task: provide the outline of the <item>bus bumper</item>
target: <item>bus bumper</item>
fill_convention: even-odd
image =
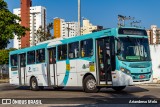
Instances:
[[[151,75],[150,79],[145,79],[137,80],[133,80],[133,79],[131,75],[128,75],[120,71],[112,71],[112,85],[115,86],[127,86],[140,84],[151,83],[152,81],[152,77]]]
[[[142,84],[152,83],[153,81],[153,75],[151,75],[150,79],[139,80],[135,80],[133,81],[133,85],[137,85]]]

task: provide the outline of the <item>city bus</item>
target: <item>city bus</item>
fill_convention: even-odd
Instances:
[[[56,89],[61,89],[65,87],[82,87],[85,92],[98,92],[102,87],[108,88],[112,88],[117,91],[121,91],[127,86],[131,86],[136,84],[147,83],[151,82],[152,76],[152,65],[150,56],[150,52],[147,33],[145,29],[130,27],[120,27],[118,28],[112,28],[96,32],[89,34],[68,38],[60,39],[62,38],[47,41],[40,43],[35,46],[30,47],[13,51],[10,52],[9,63],[9,70],[10,84],[22,86],[30,86],[31,90],[39,90],[45,87],[52,87]]]

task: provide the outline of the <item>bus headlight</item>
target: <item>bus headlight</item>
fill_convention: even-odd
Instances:
[[[130,71],[128,69],[121,67],[120,70],[125,73],[129,75],[131,75]]]

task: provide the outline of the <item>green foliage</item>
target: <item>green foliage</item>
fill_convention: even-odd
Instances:
[[[20,37],[25,35],[25,31],[27,31],[30,29],[23,27],[25,26],[22,26],[18,23],[17,22],[21,21],[19,17],[16,15],[15,15],[8,10],[7,4],[4,0],[0,0],[0,42],[1,46],[0,44],[0,49],[2,49],[6,48],[8,43],[9,43],[9,39],[13,39],[14,38],[14,34],[18,36],[18,38],[22,38]]]
[[[53,23],[49,23],[47,26],[47,28],[45,31],[44,27],[43,29],[41,25],[35,34],[38,39],[38,41],[42,42],[48,40],[52,39],[52,36],[50,32],[53,28]]]
[[[17,49],[13,48],[9,48],[11,49],[6,49],[0,50],[0,65],[4,64],[8,64],[9,62],[9,52]]]

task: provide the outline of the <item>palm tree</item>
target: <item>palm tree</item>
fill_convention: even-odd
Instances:
[[[52,36],[50,31],[53,29],[53,23],[49,23],[47,26],[47,32],[46,36],[48,39],[52,39]]]

